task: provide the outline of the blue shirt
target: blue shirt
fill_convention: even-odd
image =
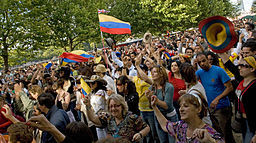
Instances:
[[[206,71],[202,69],[201,69],[196,72],[197,77],[200,79],[203,86],[206,92],[206,94],[208,102],[208,106],[210,106],[211,102],[218,96],[221,94],[222,94],[226,87],[223,84],[231,80],[230,78],[225,71],[221,68],[213,65],[209,70],[210,71]],[[216,108],[217,109],[225,108],[226,107],[230,106],[230,103],[228,97],[226,96],[219,100],[219,102]]]

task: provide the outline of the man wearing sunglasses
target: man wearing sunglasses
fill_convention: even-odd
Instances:
[[[124,68],[125,69],[127,70],[127,74],[130,76],[135,77],[133,76],[137,76],[137,69],[136,71],[134,64],[133,66],[132,60],[129,56],[125,56],[123,60]]]

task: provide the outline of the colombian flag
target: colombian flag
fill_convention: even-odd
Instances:
[[[52,63],[44,63],[43,66],[48,70],[52,65]]]
[[[122,21],[114,17],[102,14],[97,15],[99,16],[100,28],[101,31],[104,32],[112,34],[131,34],[131,27],[130,23]]]
[[[88,95],[91,91],[91,89],[85,81],[81,78],[80,80],[81,84],[81,91],[82,89],[83,98]]]
[[[61,55],[60,56],[62,59],[63,57],[63,62],[70,63],[86,62],[91,58],[94,58],[94,56],[87,53],[87,52],[81,50],[77,50],[75,51],[70,52],[72,53],[65,52]]]

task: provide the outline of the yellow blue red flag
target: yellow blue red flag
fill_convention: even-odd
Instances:
[[[81,91],[82,89],[83,98],[89,94],[90,94],[91,90],[91,89],[87,83],[81,78],[80,80],[81,84]]]
[[[52,65],[52,63],[48,62],[50,63],[43,63],[43,66],[48,70]]]
[[[131,34],[131,26],[129,22],[125,22],[118,19],[114,17],[102,14],[98,14],[99,18],[100,25],[100,29],[103,33],[104,32],[112,34]]]

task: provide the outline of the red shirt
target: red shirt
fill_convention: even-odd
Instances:
[[[169,72],[168,75],[169,82],[174,86],[174,90],[173,101],[178,101],[178,100],[180,96],[180,94],[178,92],[181,90],[186,90],[186,88],[185,81],[181,79],[175,78],[173,77],[171,72]]]
[[[0,111],[0,133],[6,133],[7,131],[7,129],[12,123],[9,119],[5,118],[5,117],[2,113],[2,111],[5,112],[7,111],[3,108],[1,108]],[[14,117],[18,119],[19,121],[24,122],[25,121],[22,117],[18,116],[13,113],[12,113]]]
[[[6,133],[7,132],[7,128],[10,127],[8,126],[12,124],[13,123],[6,118],[5,117],[1,112],[3,112],[1,111],[5,112],[7,111],[3,108],[1,108],[0,111],[0,133]]]
[[[237,97],[239,100],[238,101],[238,105],[241,107],[238,109],[241,113],[245,113],[245,111],[242,101],[242,97],[241,94],[242,92],[246,87],[243,86],[244,80],[243,80],[239,83],[238,87],[237,87],[235,92]],[[240,97],[241,95],[241,98],[238,97]]]

